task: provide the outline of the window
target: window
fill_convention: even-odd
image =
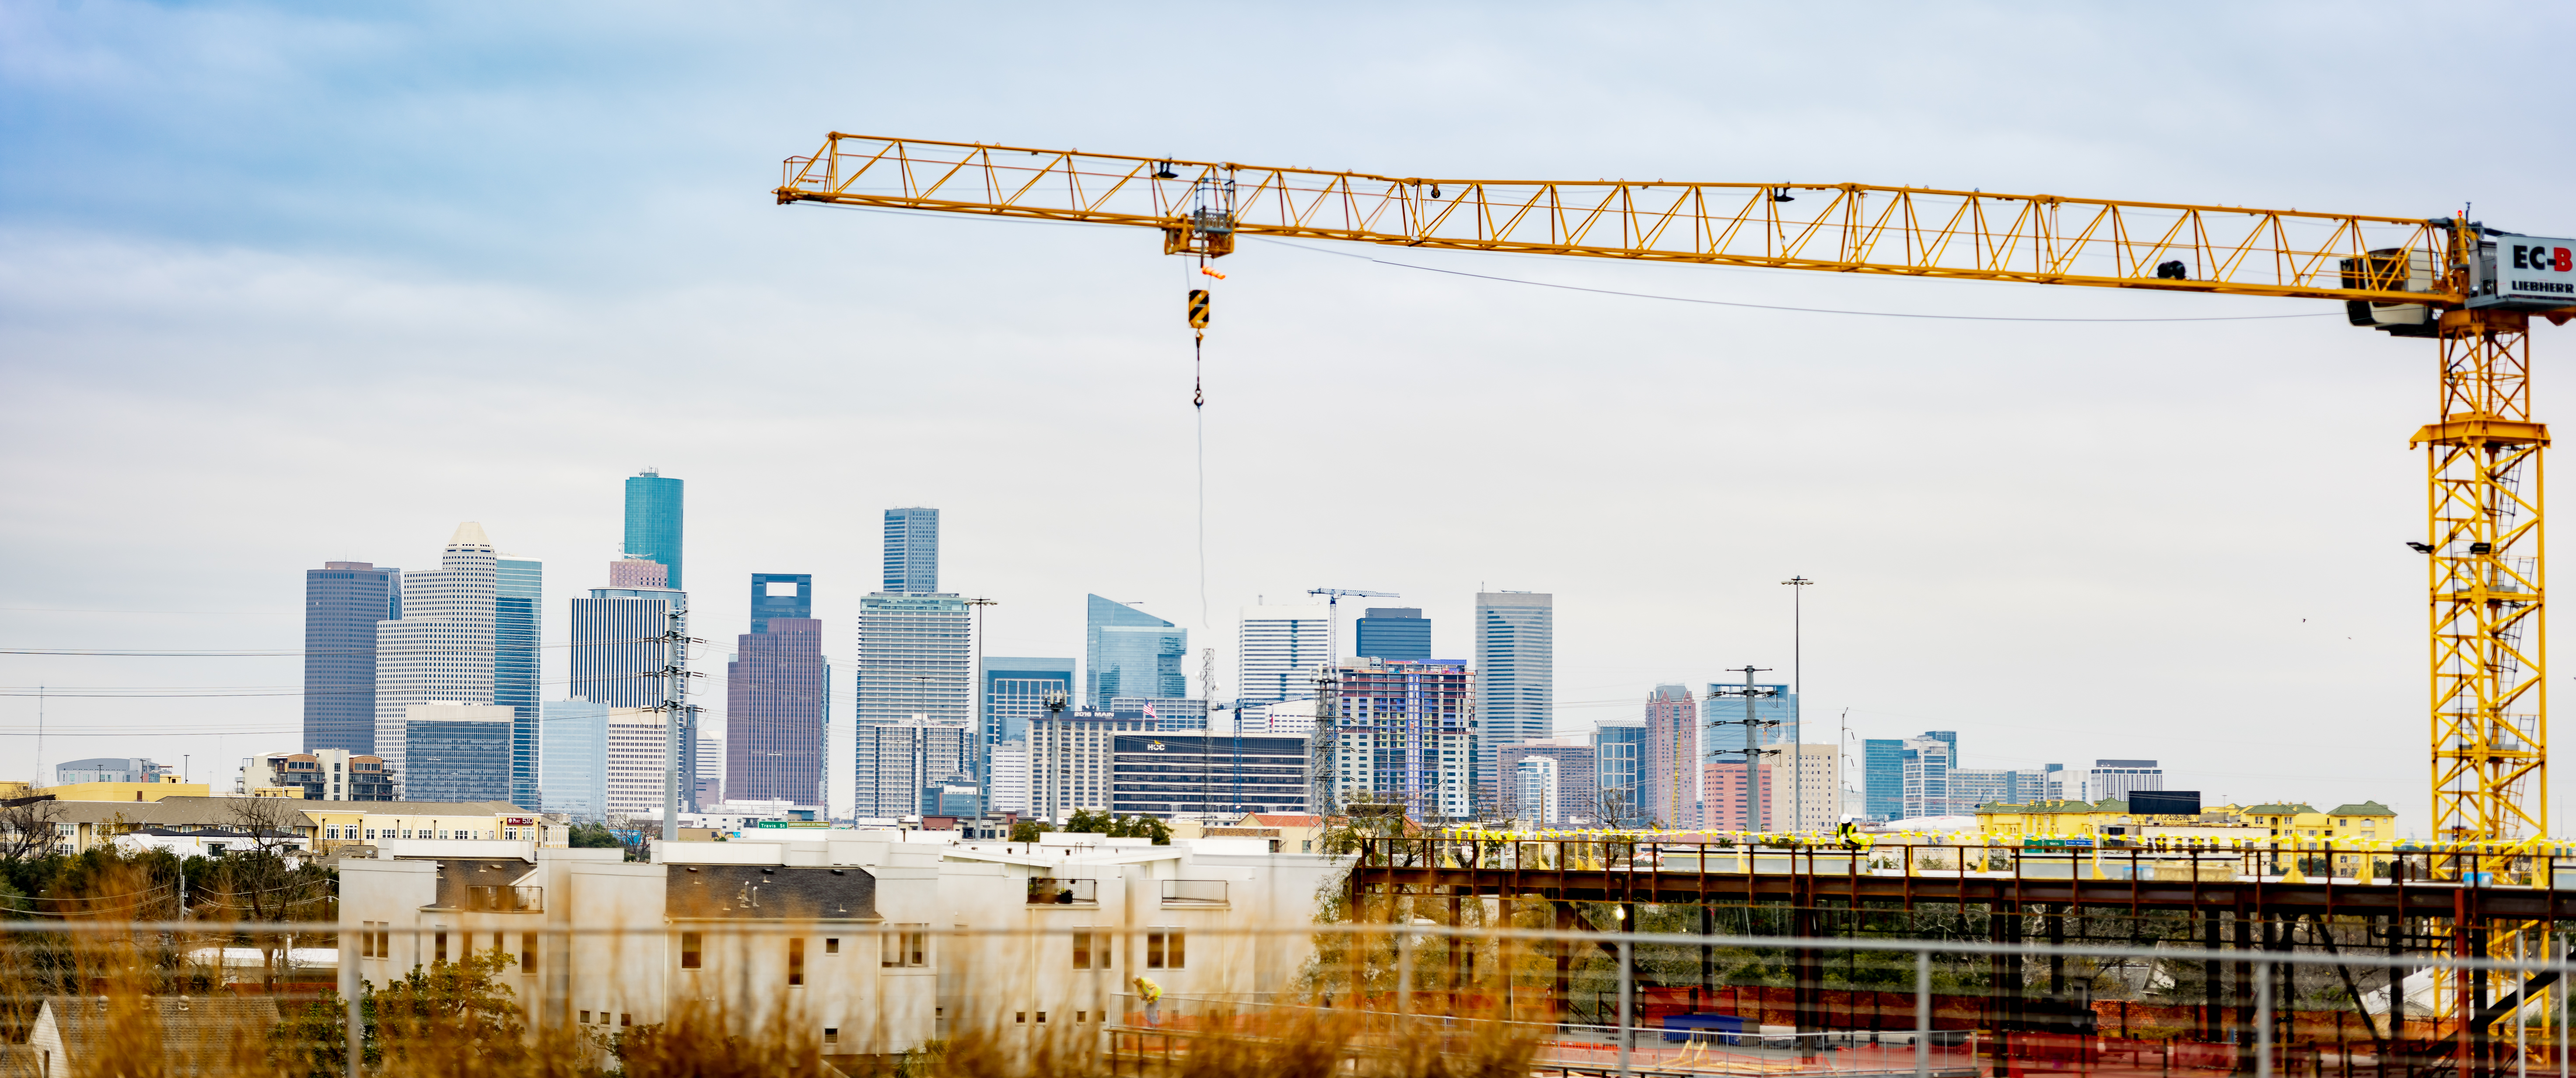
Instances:
[[[1092,969],[1092,934],[1088,932],[1076,932],[1071,935],[1072,966],[1076,969]]]
[[[591,1021],[591,1012],[587,1009],[579,1011],[579,1023],[588,1025]]]
[[[1046,1021],[1046,1012],[1040,1011],[1036,1013],[1036,1024],[1044,1024]]]
[[[889,968],[900,967],[927,967],[927,925],[893,925],[893,929],[882,936],[881,966]]]
[[[376,951],[375,944],[376,935],[373,929],[375,922],[367,921],[362,923],[362,930],[360,934],[360,958],[371,958],[380,957]]]
[[[448,947],[448,933],[441,931],[434,934],[435,945],[434,962],[442,964],[447,961]]]
[[[1185,932],[1156,932],[1147,934],[1147,967],[1151,969],[1185,969]]]
[[[836,955],[840,953],[839,945],[841,941],[837,938],[826,938],[824,953],[827,955]]]
[[[680,938],[680,969],[699,969],[702,964],[702,933],[681,933]]]
[[[370,828],[364,830],[364,838],[368,840],[373,840],[377,838],[377,833],[376,829]]]
[[[1020,1024],[1025,1024],[1027,1019],[1027,1012],[1015,1012],[1015,1023]]]
[[[824,1031],[823,1042],[826,1047],[837,1045],[838,1041],[838,1027],[827,1027]]]
[[[627,1012],[620,1012],[618,1016],[619,1018],[619,1025],[622,1027],[627,1027],[632,1025],[631,1018],[631,1014]]]
[[[534,972],[537,963],[538,937],[536,933],[523,933],[521,937],[520,967],[522,971]]]
[[[375,933],[376,943],[376,957],[383,958],[390,958],[389,931],[379,931]],[[389,922],[378,922],[380,929],[389,927]]]
[[[788,974],[787,981],[790,986],[802,986],[805,982],[806,939],[792,937],[788,941]]]

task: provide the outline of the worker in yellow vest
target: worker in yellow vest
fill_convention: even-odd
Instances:
[[[1161,986],[1151,979],[1138,975],[1133,980],[1138,996],[1144,1002],[1146,1023],[1150,1026],[1159,1026],[1158,1002],[1162,994]]]

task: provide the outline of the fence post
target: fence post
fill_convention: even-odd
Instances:
[[[2271,1078],[2273,1071],[2272,1056],[2274,1037],[2272,1013],[2272,980],[2273,962],[2256,963],[2253,977],[2257,1017],[2256,1078]]]
[[[348,905],[342,902],[339,936],[339,970],[337,978],[345,1009],[345,1078],[360,1078],[363,1058],[363,1027],[360,994],[359,934],[348,920]]]
[[[1918,950],[1916,967],[1916,1014],[1914,1044],[1916,1078],[1930,1078],[1929,1038],[1932,1024],[1930,951]]]
[[[1397,937],[1397,972],[1396,1001],[1397,1031],[1400,1035],[1409,1032],[1410,997],[1412,992],[1414,931],[1408,910],[1406,921]]]
[[[1633,942],[1624,938],[1618,942],[1619,980],[1618,1072],[1624,1077],[1630,1074],[1631,1030],[1633,1018],[1632,1011],[1632,976]]]

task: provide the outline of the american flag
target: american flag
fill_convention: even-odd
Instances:
[[[1157,719],[1152,705],[1149,701],[1144,704],[1142,713],[1144,718],[1150,720]]]

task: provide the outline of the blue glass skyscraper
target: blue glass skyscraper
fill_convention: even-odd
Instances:
[[[1184,661],[1188,651],[1187,630],[1175,627],[1173,623],[1095,594],[1087,597],[1085,704],[1094,708],[1106,708],[1110,700],[1117,697],[1183,698],[1189,696]]]
[[[1593,736],[1597,807],[1603,819],[1620,826],[1636,826],[1652,817],[1645,809],[1648,745],[1648,728],[1644,719],[1613,719],[1600,721]]]
[[[938,592],[939,509],[914,507],[889,509],[884,513],[883,591],[889,593],[929,594]]]
[[[1061,692],[1069,703],[1074,697],[1075,658],[987,657],[981,674],[983,727],[987,746],[1027,738],[1030,725],[1045,714],[1048,695]]]
[[[1903,739],[1863,739],[1863,772],[1864,814],[1873,820],[1886,821],[1902,818],[1904,806],[1903,754],[1905,750]]]
[[[539,804],[539,694],[542,591],[542,562],[503,556],[496,560],[494,675],[494,704],[512,708],[514,718],[511,745],[510,800],[516,806],[532,809]]]
[[[623,554],[651,560],[668,567],[666,587],[685,591],[683,576],[683,502],[684,484],[681,480],[659,476],[657,470],[649,468],[625,481]]]
[[[1429,661],[1431,657],[1431,621],[1421,616],[1420,608],[1369,608],[1356,623],[1356,643],[1352,655],[1392,660]]]

